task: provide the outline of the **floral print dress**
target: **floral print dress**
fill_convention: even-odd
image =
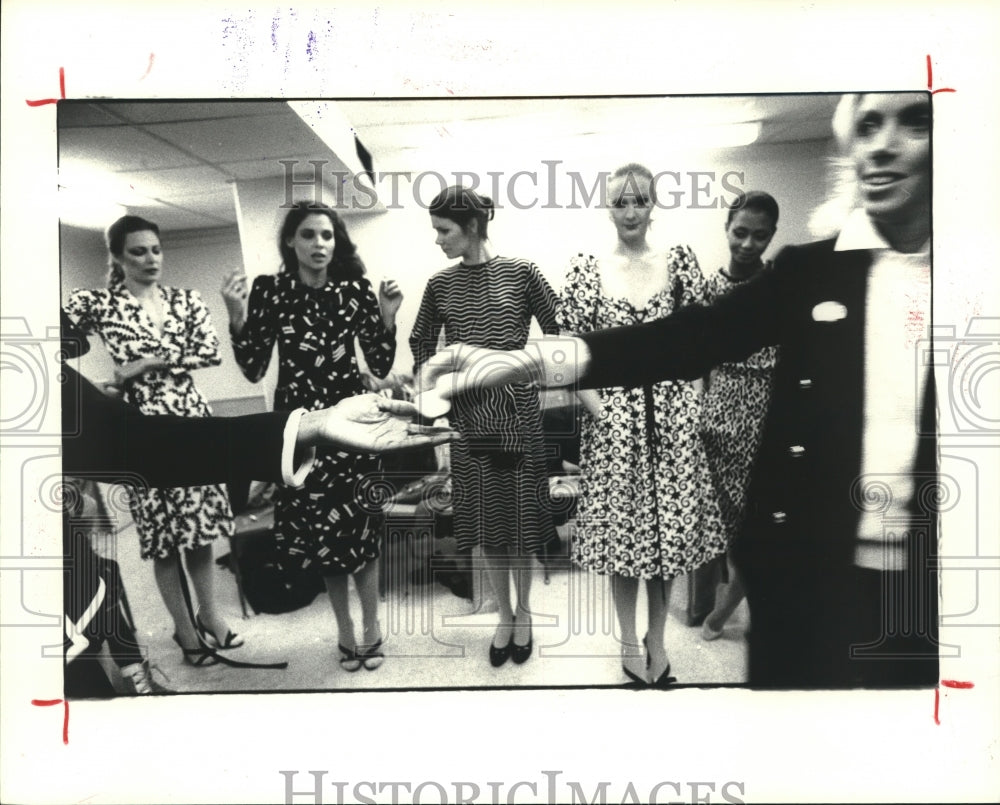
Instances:
[[[669,579],[689,572],[724,552],[726,546],[705,453],[699,434],[701,403],[694,386],[688,381],[669,381],[641,388],[600,388],[602,412],[598,421],[587,414],[582,417],[580,493],[571,556],[578,566],[594,572],[647,580],[656,578]],[[637,308],[629,300],[604,297],[597,258],[581,254],[572,259],[561,298],[561,326],[576,334],[663,318],[680,306],[703,301],[704,281],[694,253],[688,247],[675,246],[668,252],[665,270],[670,271],[671,285]]]
[[[195,369],[221,365],[219,341],[206,306],[197,291],[158,286],[164,314],[162,330],[158,329],[137,298],[120,282],[107,289],[79,289],[72,292],[64,311],[85,335],[98,334],[118,367],[141,358],[160,357],[170,365],[167,369],[146,372],[130,381],[125,390],[125,400],[149,415],[169,414],[193,417],[211,416],[210,405],[195,385],[191,373]],[[217,485],[174,488],[143,489],[140,478],[130,499],[130,508],[140,539],[142,558],[166,558],[180,551],[188,551],[207,545],[220,536],[230,537],[233,532],[233,519],[225,486]]]
[[[778,347],[765,347],[741,362],[723,364],[713,370],[704,399],[702,433],[729,541],[736,536],[746,510],[747,494],[752,468],[759,448],[774,381],[774,369],[777,361]],[[706,302],[711,303],[747,280],[736,279],[721,269],[706,282]],[[770,270],[769,262],[763,270]]]

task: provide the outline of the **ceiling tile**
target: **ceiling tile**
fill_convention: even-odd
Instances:
[[[91,128],[68,128],[59,133],[60,163],[77,161],[104,167],[112,171],[139,170],[149,168],[164,168],[197,165],[197,161],[141,131],[131,127],[114,127],[103,126]]]
[[[106,104],[107,109],[136,124],[142,125],[156,123],[228,118],[240,118],[290,115],[290,109],[284,101],[266,100],[264,101],[251,101],[127,102]]]
[[[214,162],[259,158],[282,154],[312,152],[321,157],[330,152],[310,129],[295,116],[267,116],[261,117],[226,118],[183,123],[165,123],[149,125],[146,130],[172,143],[203,160]]]
[[[123,125],[122,121],[117,117],[109,113],[101,104],[69,100],[57,104],[57,116],[58,126],[60,130],[72,127],[115,126]]]
[[[279,152],[254,159],[219,163],[217,167],[232,175],[235,179],[244,180],[266,178],[285,175],[286,171],[280,160],[294,160],[299,164],[291,166],[298,178],[303,172],[306,177],[310,176],[313,169],[308,160],[324,159],[329,166],[329,170],[344,170],[343,165],[331,155],[318,154],[314,151],[297,153]],[[326,165],[322,169],[327,170]]]

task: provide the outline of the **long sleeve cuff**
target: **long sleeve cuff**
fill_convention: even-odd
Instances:
[[[297,439],[299,427],[302,416],[306,413],[306,409],[301,408],[292,412],[287,419],[283,434],[283,444],[281,462],[282,481],[287,485],[296,488],[302,487],[315,462],[316,451],[315,447],[303,448],[300,452],[297,448]],[[294,467],[297,457],[301,462],[298,467]]]

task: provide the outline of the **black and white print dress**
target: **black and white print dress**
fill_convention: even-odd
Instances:
[[[779,348],[771,346],[764,348],[738,363],[724,363],[712,371],[707,391],[703,399],[702,434],[728,539],[735,538],[746,509],[747,492],[753,465],[758,451],[773,387],[773,377]],[[706,281],[706,301],[710,304],[746,280],[735,279],[722,269]]]
[[[279,365],[274,410],[318,410],[335,404],[342,399],[365,392],[355,352],[356,338],[371,372],[379,378],[387,376],[395,356],[395,334],[384,326],[378,301],[368,280],[328,279],[323,286],[314,288],[304,283],[291,271],[256,277],[249,298],[246,322],[240,336],[232,339],[235,358],[249,381],[258,382],[265,374],[276,342]],[[331,449],[318,449],[316,462],[301,489],[280,487],[275,500],[275,538],[283,560],[290,569],[314,568],[327,575],[352,573],[379,556],[379,534],[372,517],[380,511],[381,462],[376,456]]]
[[[166,360],[170,368],[146,372],[127,384],[124,399],[148,415],[170,414],[193,417],[211,416],[210,405],[192,381],[192,370],[220,365],[219,341],[204,302],[197,291],[158,286],[165,314],[161,332],[141,304],[123,284],[117,283],[108,289],[79,289],[72,292],[64,311],[86,335],[97,333],[117,366],[143,358],[158,357]],[[161,558],[207,545],[220,536],[232,536],[233,518],[224,485],[137,490],[130,498],[131,512],[140,538],[141,552],[144,559]]]
[[[453,401],[450,417],[460,436],[450,443],[453,490],[453,530],[459,549],[466,550],[479,546],[506,547],[513,555],[528,556],[539,552],[556,536],[551,510],[540,404],[536,387],[520,384],[468,393]],[[536,266],[528,260],[497,256],[480,265],[456,264],[435,274],[427,284],[409,342],[417,369],[436,352],[443,327],[445,345],[459,343],[502,350],[521,349],[526,345],[533,316],[545,334],[558,334],[557,297]]]
[[[705,452],[698,430],[701,418],[701,401],[692,383],[685,381],[668,381],[645,387],[599,389],[603,413],[598,420],[585,413],[581,428],[581,486],[571,552],[574,563],[592,572],[647,580],[656,578],[669,579],[689,572],[724,552],[726,548]],[[704,280],[694,254],[688,247],[676,246],[668,251],[664,270],[670,272],[671,285],[637,308],[628,300],[605,297],[596,257],[580,255],[572,259],[561,298],[561,324],[564,330],[579,333],[645,322],[669,315],[677,307],[704,300]]]

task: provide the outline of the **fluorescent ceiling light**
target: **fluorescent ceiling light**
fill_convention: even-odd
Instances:
[[[60,187],[57,201],[59,217],[62,223],[88,229],[104,229],[128,211],[126,207],[88,191],[71,188]]]

